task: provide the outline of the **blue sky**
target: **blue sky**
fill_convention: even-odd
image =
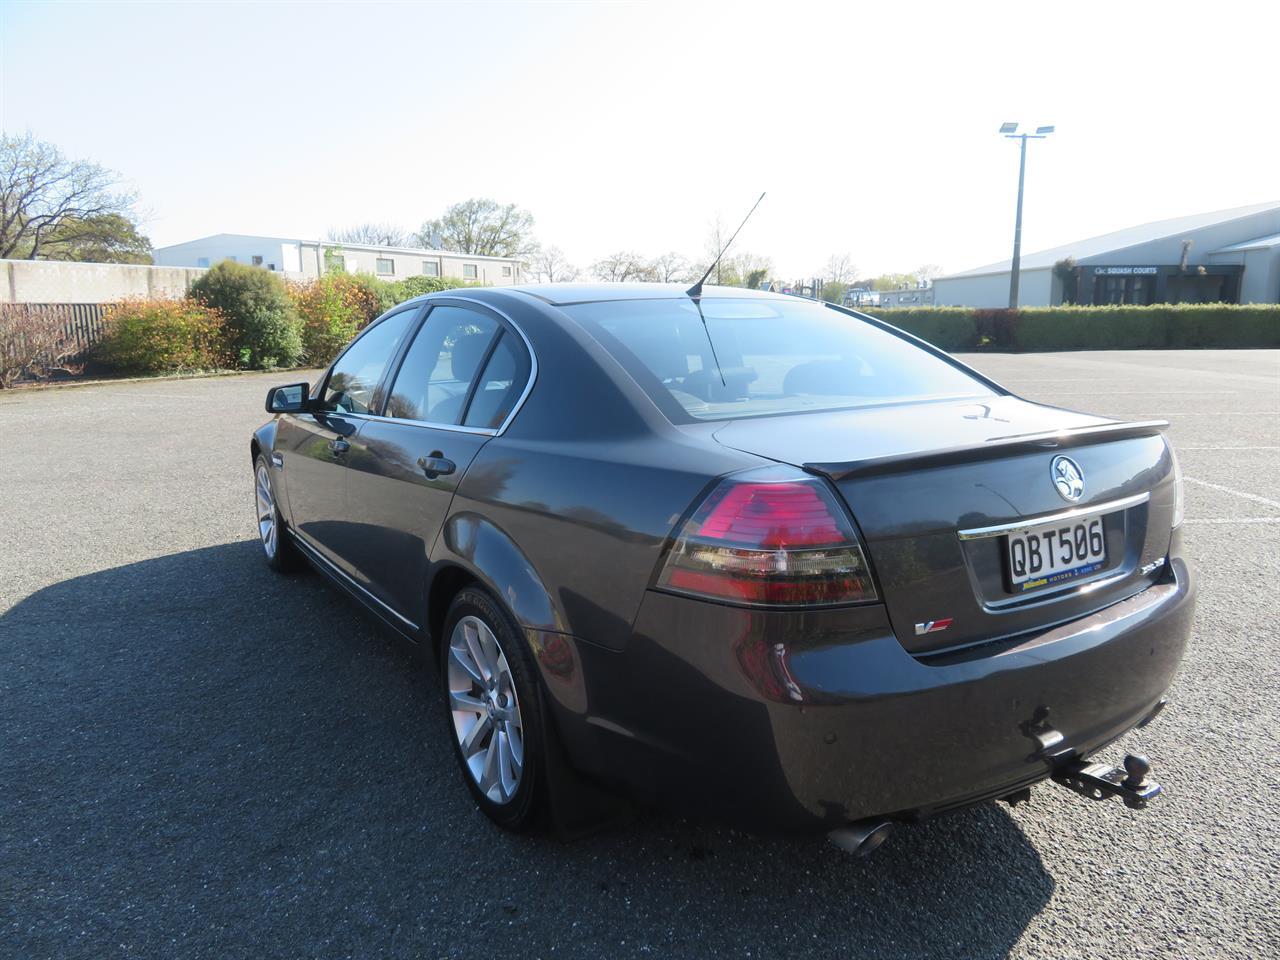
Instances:
[[[203,4],[17,3],[0,4],[0,119],[6,132],[26,131],[119,171],[140,192],[148,233],[158,245],[223,231],[306,237],[360,220],[390,220],[411,227],[470,195],[517,202],[534,212],[539,239],[562,246],[580,266],[616,249],[699,254],[716,215],[732,226],[763,189],[770,193],[739,245],[772,256],[782,276],[819,273],[829,254],[848,252],[863,271],[908,270],[929,261],[959,270],[1009,255],[1017,150],[995,133],[1002,120],[1057,124],[1058,134],[1031,147],[1024,241],[1033,250],[1149,220],[1280,198],[1280,124],[1275,123],[1275,57],[1280,15],[1272,4],[989,5],[744,3]]]

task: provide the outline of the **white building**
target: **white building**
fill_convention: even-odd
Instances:
[[[333,269],[340,269],[350,273],[368,273],[387,280],[397,280],[412,276],[448,277],[490,285],[508,285],[522,282],[523,265],[519,259],[469,255],[434,249],[390,247],[366,244],[229,234],[219,234],[155,249],[154,262],[161,266],[208,267],[225,259],[281,272],[292,279],[315,278]]]
[[[1280,202],[1272,202],[1150,223],[1022,256],[1020,265],[1019,306],[1051,306],[1067,301],[1082,304],[1139,304],[1185,302],[1280,303]],[[934,280],[934,304],[992,308],[1007,308],[1012,263],[1007,260]],[[1076,268],[1065,277],[1055,274],[1055,264],[1072,257]]]
[[[927,283],[918,283],[900,286],[897,290],[880,291],[878,303],[880,307],[907,307],[932,306],[934,302],[934,291],[931,285]]]

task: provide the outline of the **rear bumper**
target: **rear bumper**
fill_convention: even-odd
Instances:
[[[761,829],[816,829],[874,815],[914,818],[1009,792],[1050,774],[1035,734],[1048,724],[1063,735],[1058,747],[1086,757],[1142,721],[1169,687],[1183,654],[1194,608],[1194,588],[1186,564],[1175,558],[1163,580],[1128,600],[1034,636],[945,658],[916,658],[896,640],[881,606],[794,614],[736,608],[649,592],[626,649],[618,653],[562,637],[538,648],[540,661],[567,752],[577,767],[669,807]]]

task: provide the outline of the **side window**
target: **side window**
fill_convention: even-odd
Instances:
[[[395,379],[385,414],[390,417],[442,424],[458,424],[462,418],[468,393],[495,335],[500,330],[497,322],[482,313],[454,306],[438,306],[431,310],[409,350]]]
[[[417,310],[417,308],[401,311],[386,317],[362,333],[335,364],[329,376],[323,396],[323,408],[332,411],[352,413],[367,413],[378,408],[380,398],[375,392]]]
[[[519,337],[508,331],[504,331],[490,357],[466,413],[464,425],[476,427],[497,428],[503,423],[523,391],[529,377],[531,368],[529,356]]]

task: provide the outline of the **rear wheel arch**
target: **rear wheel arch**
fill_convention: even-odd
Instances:
[[[565,617],[553,594],[529,558],[508,533],[487,518],[477,513],[466,511],[453,514],[446,521],[432,558],[442,571],[454,567],[464,570],[498,600],[520,628],[567,633]]]
[[[458,565],[448,564],[434,574],[429,584],[427,592],[425,625],[427,629],[427,639],[432,650],[438,653],[443,637],[443,630],[453,598],[470,586],[483,586],[482,582],[470,571]]]

